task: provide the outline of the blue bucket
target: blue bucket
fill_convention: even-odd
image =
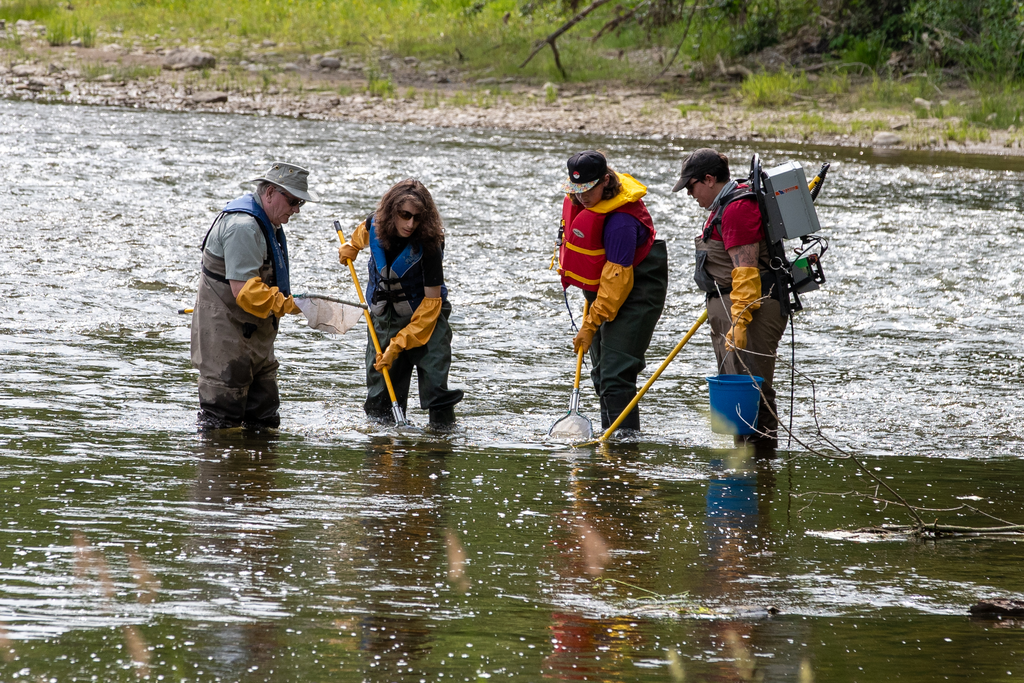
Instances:
[[[722,374],[717,376],[707,377],[709,392],[712,429],[713,433],[739,435],[755,433],[760,397],[760,387],[764,380],[760,377],[745,375]]]

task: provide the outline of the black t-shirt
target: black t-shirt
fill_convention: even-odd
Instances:
[[[423,248],[421,263],[423,269],[424,287],[443,286],[444,279],[441,250],[434,250]],[[391,249],[384,250],[386,260],[389,267],[394,261],[407,246],[408,240],[398,239]]]

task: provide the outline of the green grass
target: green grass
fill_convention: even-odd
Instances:
[[[980,86],[981,94],[965,108],[965,118],[975,124],[986,127],[1003,129],[1013,126],[1020,127],[1024,116],[1024,95],[1017,86],[1010,84],[1002,85],[995,84],[989,87],[993,90]]]
[[[831,71],[823,75],[819,80],[817,84],[817,88],[827,94],[835,96],[842,96],[848,94],[851,89],[849,74],[845,71]]]
[[[850,123],[850,132],[855,135],[862,132],[873,133],[882,130],[890,130],[891,127],[888,121],[876,119],[869,119],[865,120],[855,120]]]
[[[423,92],[423,108],[427,109],[431,109],[439,107],[443,100],[443,99],[439,92],[435,89],[433,90],[428,90]]]
[[[128,66],[121,64],[112,65],[102,63],[82,64],[83,75],[89,80],[95,80],[108,74],[116,81],[141,80],[154,77],[162,71],[156,67],[136,65]]]
[[[815,134],[823,134],[838,135],[851,132],[850,126],[844,124],[831,121],[819,114],[810,111],[786,116],[775,122],[762,125],[752,125],[752,130],[757,132],[768,138],[784,138],[798,135],[806,139]]]
[[[22,19],[44,23],[59,11],[59,4],[51,0],[6,0],[0,3],[0,18],[10,23]]]
[[[946,139],[962,144],[968,141],[975,142],[986,142],[990,140],[990,131],[986,128],[977,126],[967,121],[962,120],[957,123],[951,121],[947,123],[943,132]]]
[[[789,115],[782,120],[788,124],[796,127],[800,132],[805,133],[842,134],[849,132],[849,126],[831,121],[816,113],[804,112],[804,113]]]
[[[700,103],[689,103],[691,104],[684,103],[678,104],[675,108],[679,110],[680,114],[685,117],[692,111],[704,113],[711,112],[711,106],[702,102]]]
[[[395,97],[396,91],[395,86],[390,76],[382,76],[372,69],[368,75],[368,80],[366,90],[368,94],[388,99]]]
[[[276,42],[278,52],[311,54],[336,49],[369,62],[384,53],[413,56],[473,71],[489,68],[495,77],[513,75],[557,82],[563,80],[547,47],[535,56],[525,68],[519,68],[536,41],[565,22],[569,10],[560,2],[540,2],[526,12],[521,0],[348,0],[332,2],[328,0],[222,0],[205,4],[191,0],[74,0],[74,10],[67,10],[68,2],[52,0],[0,0],[0,18],[34,20],[46,24],[55,45],[66,44],[72,37],[95,41],[96,30],[124,33],[119,42],[138,40],[144,44],[198,43],[211,52],[243,54],[267,38]],[[593,14],[558,41],[561,61],[571,80],[640,80],[654,75],[652,65],[631,63],[628,53],[624,59],[608,58],[610,36],[594,44],[588,38],[614,14],[611,5]],[[670,31],[661,37],[672,44],[676,36]]]
[[[558,97],[558,93],[557,88],[550,82],[545,85],[545,102],[550,105],[550,104],[554,104]]]
[[[90,26],[81,22],[75,17],[64,15],[59,15],[46,22],[46,39],[51,46],[59,46],[69,44],[73,38],[78,38],[81,42],[83,47],[93,47],[95,43],[95,30]]]
[[[789,104],[795,99],[793,95],[805,92],[811,88],[805,73],[795,73],[784,69],[777,72],[762,72],[752,75],[743,82],[740,88],[741,95],[748,106],[760,107],[783,106]]]

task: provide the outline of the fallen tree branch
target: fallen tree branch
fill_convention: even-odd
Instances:
[[[698,7],[697,0],[694,0],[693,5],[687,19],[687,22],[682,36],[671,58],[661,72],[659,73],[658,78],[662,77],[668,70],[672,66],[689,34],[691,23]]]
[[[524,68],[541,49],[546,45],[550,45],[554,56],[555,63],[564,79],[567,75],[561,64],[559,54],[556,45],[556,40],[596,9],[611,0],[594,0],[590,5],[543,40],[539,41],[532,52],[520,66],[519,68]]]
[[[844,63],[824,63],[808,67],[802,68],[802,71],[807,72],[815,71],[826,68],[836,68],[836,69],[855,66],[861,66],[860,75],[862,75],[865,68],[871,71],[873,74],[876,73],[874,68],[867,64],[862,62],[846,62]]]
[[[649,0],[644,0],[627,12],[616,17],[606,23],[591,39],[591,43],[595,42],[603,35],[607,32],[615,29],[620,25],[636,15],[637,11],[649,3]]]

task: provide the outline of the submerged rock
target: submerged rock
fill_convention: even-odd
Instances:
[[[1001,616],[1024,616],[1024,601],[1011,599],[996,599],[992,600],[982,600],[969,608],[969,613],[974,616],[1000,617]]]

